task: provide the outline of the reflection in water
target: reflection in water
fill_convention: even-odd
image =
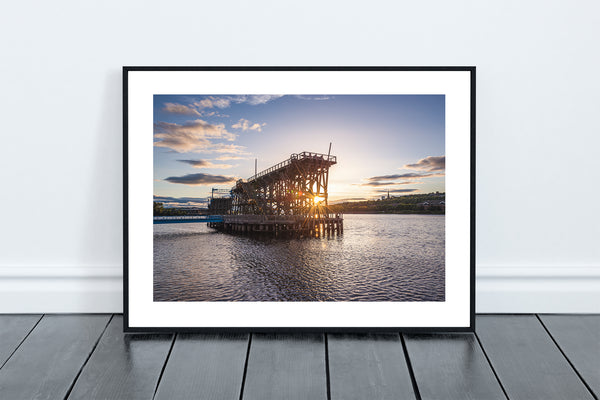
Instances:
[[[424,215],[344,215],[344,235],[318,238],[283,238],[239,236],[216,232],[202,224],[154,225],[154,301],[445,301],[445,231],[444,216]]]

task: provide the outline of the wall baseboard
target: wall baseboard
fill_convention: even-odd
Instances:
[[[500,267],[480,266],[477,270],[476,295],[477,313],[600,313],[600,266],[592,267],[518,267],[508,266]],[[122,313],[122,266],[99,267],[94,266],[70,267],[55,267],[51,266],[25,267],[0,267],[0,313]]]
[[[20,267],[0,267],[0,313],[120,313],[123,309],[123,294],[122,267],[98,267],[94,266],[68,267],[41,266],[37,267]]]
[[[600,313],[600,266],[580,267],[563,266],[555,267],[517,267],[509,266],[497,267],[479,266],[477,270],[476,293],[476,312],[481,313]]]

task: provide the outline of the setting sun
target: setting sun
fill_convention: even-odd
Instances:
[[[316,196],[314,196],[314,203],[317,204],[318,204],[324,201],[325,199],[324,197]]]

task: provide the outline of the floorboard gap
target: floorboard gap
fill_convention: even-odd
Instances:
[[[330,376],[329,355],[328,338],[328,334],[324,333],[325,355],[326,378],[326,382],[327,400],[331,400],[331,393]]]
[[[241,385],[240,391],[239,400],[242,400],[244,392],[245,383],[246,379],[249,360],[252,338],[253,334],[249,332],[249,336],[247,350],[244,367]]]
[[[168,362],[176,340],[178,334],[173,332],[173,336],[170,347],[164,362],[160,373],[155,387],[152,399],[154,400],[154,399],[156,395],[163,376],[165,370]]]
[[[92,355],[96,349],[101,339],[108,327],[114,317],[114,314],[112,314],[101,333],[95,342],[92,348],[87,357],[78,371],[75,377],[69,387],[65,395],[64,400],[68,399],[74,387],[82,372]]]
[[[494,367],[491,362],[483,345],[482,344],[480,339],[476,332],[474,331],[473,333],[485,357],[495,377],[501,388],[506,399],[510,400],[510,399]]]
[[[44,316],[46,314],[43,314],[34,325],[27,334],[19,343],[17,346],[11,353],[2,365],[0,365],[0,369],[2,369],[15,353],[34,330],[40,322]]]
[[[541,319],[538,314],[534,314],[557,348],[569,364],[576,374],[595,400],[598,400],[598,397],[594,393],[588,384],[565,353]]]
[[[399,333],[405,359],[408,369],[414,392],[416,400],[422,400],[418,386],[413,369],[407,349],[404,337],[402,333]]]

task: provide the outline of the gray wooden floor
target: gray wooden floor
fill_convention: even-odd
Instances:
[[[476,334],[260,334],[197,334],[123,335],[121,315],[0,315],[0,399],[16,400],[21,399],[270,399],[511,399],[597,399],[600,392],[600,315],[478,315]]]

